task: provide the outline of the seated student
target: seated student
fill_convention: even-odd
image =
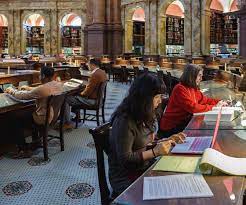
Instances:
[[[97,98],[97,94],[99,87],[100,84],[104,82],[108,79],[106,74],[105,71],[101,70],[98,63],[95,59],[91,59],[88,65],[89,68],[91,72],[91,75],[88,81],[88,83],[84,91],[79,94],[81,95],[73,96],[69,96],[67,99],[67,101],[65,111],[65,117],[64,122],[67,124],[71,123],[70,122],[70,111],[69,106],[76,106],[91,105],[95,104]]]
[[[42,67],[41,70],[41,79],[42,85],[35,87],[21,86],[21,90],[17,90],[11,87],[9,87],[4,91],[7,93],[12,95],[16,98],[21,100],[25,100],[36,99],[36,110],[28,116],[24,116],[25,119],[19,120],[17,124],[16,122],[14,126],[18,131],[19,135],[18,133],[19,138],[18,139],[20,151],[20,158],[23,153],[22,147],[23,148],[25,143],[24,140],[24,129],[28,126],[27,124],[32,122],[32,117],[37,124],[41,124],[45,123],[46,109],[48,96],[55,94],[61,94],[63,91],[63,87],[62,83],[53,80],[54,73],[54,69],[49,67]],[[51,115],[51,119],[49,119],[50,123],[52,121],[54,113],[53,114],[53,109],[50,109]],[[33,139],[33,143],[35,140],[39,140],[37,139]],[[20,143],[21,138],[22,139],[22,143]]]
[[[130,88],[128,94],[113,114],[111,119],[112,129],[109,139],[110,151],[108,156],[109,170],[109,177],[110,183],[113,189],[113,196],[117,196],[123,191],[138,177],[152,164],[154,158],[161,155],[167,155],[169,152],[173,144],[183,142],[185,137],[183,133],[175,135],[162,142],[160,142],[152,149],[146,150],[146,146],[154,140],[154,134],[155,110],[161,102],[161,94],[165,88],[164,83],[155,76],[147,73],[139,76],[133,83]]]
[[[47,97],[51,95],[61,94],[63,91],[63,87],[62,83],[53,80],[54,74],[54,69],[50,67],[42,67],[41,70],[41,79],[42,85],[35,87],[23,86],[22,85],[21,90],[17,90],[11,87],[8,88],[4,91],[14,96],[16,98],[21,100],[25,100],[36,99],[36,110],[33,114],[33,117],[36,123],[40,124],[44,123],[45,119],[47,102]],[[50,110],[51,114],[51,118],[53,118],[53,109]],[[51,123],[52,119],[50,119]]]
[[[180,79],[180,83],[175,86],[173,90],[166,109],[163,114],[160,123],[159,137],[161,138],[165,137],[169,137],[170,135],[175,134],[183,130],[187,125],[192,117],[193,113],[205,112],[210,110],[216,105],[227,105],[227,103],[219,100],[206,97],[199,89],[200,82],[202,81],[203,73],[203,69],[199,66],[191,64],[188,64],[185,68],[183,73]]]

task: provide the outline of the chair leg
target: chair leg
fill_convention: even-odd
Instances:
[[[43,148],[44,160],[47,161],[48,159],[48,138],[47,140],[48,136],[48,132],[45,128],[41,128],[41,131],[43,139]]]
[[[77,110],[76,113],[76,124],[75,128],[77,129],[78,127],[79,118],[79,114],[80,110]]]
[[[103,123],[105,123],[105,119],[104,106],[102,108],[102,115]]]
[[[60,136],[60,141],[61,151],[64,151],[64,138],[63,127],[63,123],[60,123],[60,134],[59,132]]]
[[[101,125],[100,124],[99,117],[99,109],[97,109],[96,114],[97,122],[97,126]]]
[[[85,123],[86,113],[86,109],[84,109],[84,112],[83,123]]]

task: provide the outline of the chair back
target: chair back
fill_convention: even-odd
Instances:
[[[96,104],[99,108],[103,106],[105,102],[106,98],[106,93],[107,81],[100,83],[98,90],[96,102]]]
[[[157,73],[158,78],[163,81],[164,81],[164,74],[162,70],[158,70]]]
[[[48,97],[46,111],[45,127],[49,127],[47,126],[50,124],[53,125],[57,122],[58,118],[60,117],[62,124],[63,122],[65,101],[65,97],[66,95],[64,92],[63,94],[57,95],[52,95]],[[51,109],[53,109],[53,113],[54,113],[52,120],[50,123],[49,122],[50,117]]]
[[[111,201],[110,194],[106,177],[105,167],[104,160],[104,153],[108,155],[109,151],[109,137],[111,126],[109,122],[104,124],[93,129],[90,129],[89,132],[92,136],[95,144],[97,160],[97,168],[99,184],[100,191],[101,197],[101,204],[104,205],[109,205]]]
[[[71,78],[76,78],[80,79],[81,78],[81,74],[78,68],[69,68],[67,71],[69,74]]]
[[[163,79],[167,89],[167,91],[170,97],[171,94],[172,88],[172,80],[171,75],[168,71],[167,74],[168,75],[163,75]]]

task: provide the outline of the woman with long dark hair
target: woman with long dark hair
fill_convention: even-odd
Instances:
[[[187,125],[192,117],[193,113],[205,112],[211,110],[214,106],[218,104],[218,106],[223,105],[227,105],[227,103],[218,99],[214,99],[206,97],[200,90],[200,83],[202,80],[203,74],[203,70],[200,66],[192,64],[188,64],[185,68],[183,73],[180,79],[180,83],[175,86],[173,90],[166,109],[161,119],[160,126],[159,135],[162,139],[162,137],[167,137],[171,135],[182,131]]]
[[[109,165],[109,179],[115,195],[119,194],[123,191],[139,176],[152,164],[153,160],[156,156],[168,154],[172,146],[176,143],[182,143],[185,137],[182,133],[175,135],[164,141],[159,143],[152,149],[146,150],[147,145],[154,140],[155,118],[155,110],[161,102],[165,87],[164,83],[152,74],[143,74],[136,79],[131,86],[128,94],[113,114],[111,119],[112,129],[109,140],[110,146],[110,152],[108,157]]]

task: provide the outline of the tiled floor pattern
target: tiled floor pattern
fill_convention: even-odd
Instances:
[[[65,134],[65,151],[61,153],[58,141],[51,141],[49,145],[49,153],[50,161],[44,163],[41,159],[42,155],[42,149],[38,150],[31,159],[23,159],[15,160],[4,156],[0,158],[0,205],[57,205],[74,204],[95,205],[100,204],[100,195],[97,175],[95,149],[93,140],[88,131],[88,128],[95,127],[97,123],[93,122],[87,122],[84,124],[81,123],[79,128]],[[121,101],[125,95],[130,85],[108,82],[107,95],[105,108],[106,120],[108,120],[113,111]]]

